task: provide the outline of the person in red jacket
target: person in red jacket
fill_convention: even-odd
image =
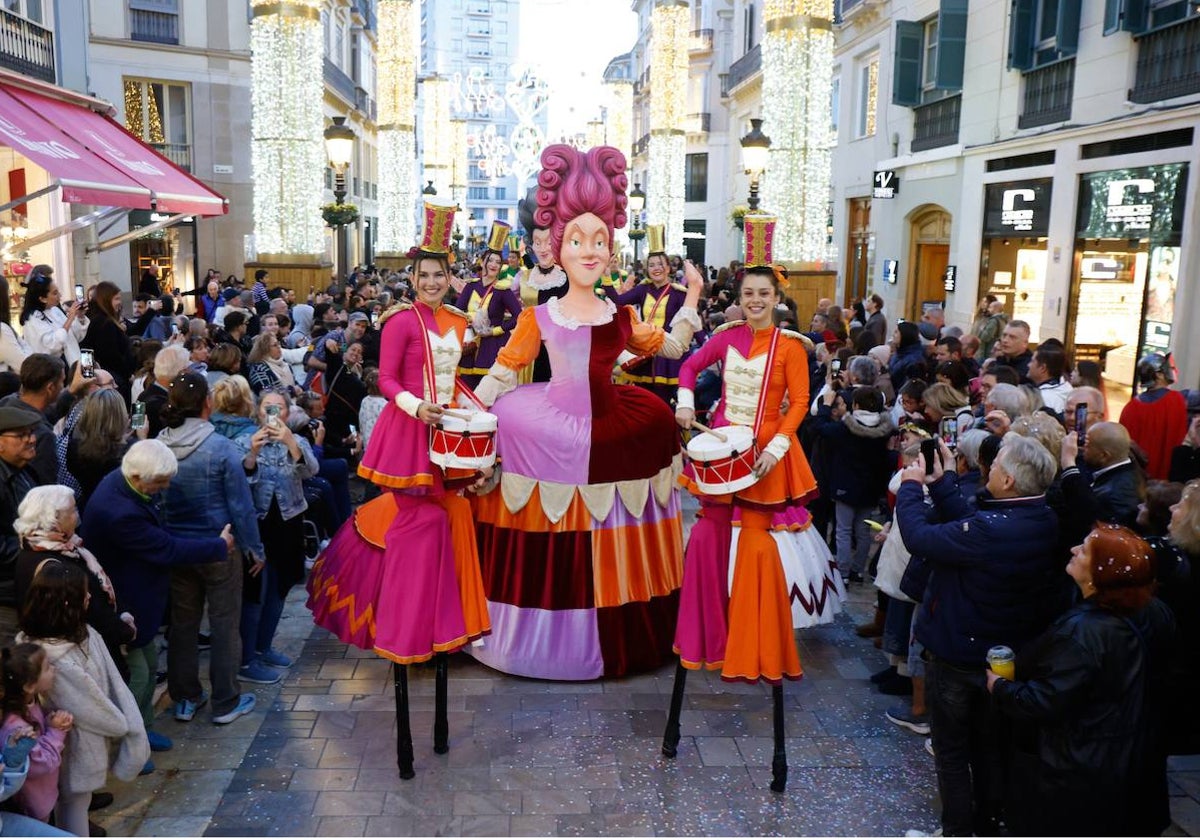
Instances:
[[[1184,441],[1188,428],[1187,405],[1182,393],[1169,389],[1175,378],[1167,355],[1150,352],[1139,361],[1136,372],[1138,383],[1144,390],[1128,403],[1122,411],[1119,421],[1128,431],[1132,440],[1148,455],[1147,478],[1164,480],[1168,477],[1173,449]]]

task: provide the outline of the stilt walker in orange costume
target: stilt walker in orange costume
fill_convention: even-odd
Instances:
[[[448,752],[447,695],[448,654],[491,631],[469,504],[460,490],[480,477],[473,471],[444,469],[431,461],[431,429],[443,422],[445,406],[470,401],[456,374],[468,327],[466,315],[442,302],[450,290],[449,241],[454,209],[426,205],[423,243],[411,252],[417,303],[396,306],[383,315],[379,385],[389,402],[381,415],[358,472],[389,492],[360,507],[338,532],[314,566],[308,585],[314,621],[345,642],[375,652],[394,663],[400,777],[414,777],[412,742],[408,710],[407,665],[433,659],[435,664],[434,752]]]
[[[774,326],[773,314],[787,281],[771,267],[770,245],[775,219],[766,216],[746,217],[747,267],[741,286],[740,303],[747,320],[726,325],[685,363],[680,373],[676,420],[685,429],[696,427],[692,388],[699,372],[717,362],[723,366],[723,397],[714,413],[713,428],[689,444],[691,463],[681,481],[699,497],[702,509],[688,541],[674,649],[680,657],[663,748],[664,756],[675,757],[680,736],[679,719],[688,669],[720,669],[723,680],[773,683],[775,738],[772,790],[783,791],[786,781],[782,679],[799,679],[802,673],[793,628],[828,622],[839,609],[845,591],[827,548],[812,531],[804,503],[816,494],[816,482],[795,435],[808,404],[808,364],[805,338]]]

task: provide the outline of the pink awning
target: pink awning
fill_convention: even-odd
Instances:
[[[15,86],[0,84],[0,144],[10,146],[44,169],[61,185],[63,201],[151,210],[163,213],[218,216],[227,212],[227,200],[124,129],[112,119],[79,104]]]

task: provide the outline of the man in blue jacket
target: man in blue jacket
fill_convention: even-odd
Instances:
[[[1056,552],[1058,522],[1044,495],[1058,472],[1052,455],[1034,439],[1007,435],[973,512],[938,462],[927,476],[923,457],[903,472],[895,516],[911,554],[924,557],[933,570],[917,616],[915,632],[928,651],[927,693],[939,790],[943,805],[942,824],[944,836],[994,835],[1002,797],[997,770],[1000,758],[985,679],[987,649],[1004,644],[1017,651],[1046,627],[1062,604],[1059,595],[1065,582],[1064,563]],[[945,464],[953,464],[953,457],[943,443],[939,456]],[[933,508],[923,505],[923,484],[928,484]]]

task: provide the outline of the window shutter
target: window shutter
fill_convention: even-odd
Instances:
[[[1106,0],[1103,34],[1107,36],[1120,31],[1128,31],[1135,34],[1145,32],[1148,27],[1148,0]]]
[[[1103,34],[1106,36],[1116,33],[1120,28],[1120,20],[1123,9],[1123,5],[1122,0],[1105,0],[1105,8],[1103,30]]]
[[[940,90],[962,90],[967,24],[968,0],[942,0],[938,17],[938,39],[935,87]]]
[[[1012,0],[1011,11],[1009,56],[1008,57],[1008,69],[1025,70],[1031,69],[1033,65],[1033,51],[1032,46],[1035,5],[1035,0]]]
[[[1058,18],[1056,22],[1056,44],[1059,57],[1066,57],[1075,55],[1078,49],[1080,22],[1080,12],[1081,0],[1059,0],[1058,13]]]
[[[914,106],[921,103],[921,67],[923,55],[924,27],[921,23],[909,21],[898,21],[893,71],[893,104],[905,106]]]

